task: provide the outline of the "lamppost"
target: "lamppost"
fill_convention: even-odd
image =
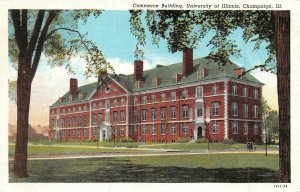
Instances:
[[[267,131],[266,120],[269,115],[268,114],[264,114],[263,117],[263,124],[265,132],[265,156],[267,156]]]
[[[205,123],[207,135],[207,143],[208,147],[207,145],[208,152],[210,150],[209,141],[210,136],[209,131],[210,116],[210,109],[208,106],[206,109],[206,118]]]
[[[99,146],[100,133],[100,129],[102,125],[102,121],[100,119],[97,123],[97,151]]]
[[[165,128],[165,134],[166,144],[166,148],[167,146],[167,125],[166,127],[167,122],[165,118],[164,117],[161,121],[162,126]]]
[[[116,123],[114,121],[111,126],[112,128],[112,133],[114,137],[113,147],[115,147],[115,141],[116,137],[115,139],[116,135],[115,131],[116,127]]]

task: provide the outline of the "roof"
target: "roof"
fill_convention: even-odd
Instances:
[[[228,77],[238,79],[238,76],[234,73],[234,69],[241,67],[234,63],[225,66],[221,66],[216,62],[212,62],[205,58],[199,58],[194,60],[194,64],[192,73],[186,77],[181,79],[179,82],[175,83],[172,82],[172,76],[177,73],[180,74],[182,73],[182,62],[165,66],[157,67],[153,69],[143,71],[143,87],[139,89],[135,88],[134,74],[128,75],[123,75],[121,74],[116,77],[111,77],[126,89],[130,92],[142,91],[159,88],[195,82],[212,80],[224,77]],[[79,99],[78,95],[70,102],[69,97],[70,93],[68,92],[63,96],[65,99],[63,102],[57,101],[51,106],[53,106],[84,101],[87,101],[93,92],[97,87],[97,82],[85,85],[78,88],[78,92],[83,92],[87,94],[83,99]],[[239,79],[256,83],[262,83],[249,73],[247,73]],[[205,67],[209,71],[207,76],[199,79],[197,76],[197,70]],[[152,80],[157,77],[163,78],[159,86],[153,86]]]

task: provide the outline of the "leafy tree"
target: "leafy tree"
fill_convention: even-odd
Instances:
[[[69,62],[73,56],[80,55],[86,59],[86,76],[89,77],[93,75],[100,76],[105,75],[109,72],[113,72],[113,68],[105,59],[102,53],[94,43],[86,38],[86,35],[80,33],[78,29],[78,24],[87,22],[89,16],[97,17],[103,12],[100,10],[9,10],[9,55],[10,59],[18,73],[16,86],[17,92],[17,129],[16,144],[14,160],[14,175],[17,177],[28,177],[27,168],[28,122],[29,117],[30,104],[31,86],[37,70],[42,54],[46,57],[47,63],[51,66],[65,66],[70,73],[74,73]]]
[[[182,51],[187,48],[193,48],[197,47],[203,38],[210,32],[214,32],[214,35],[207,45],[212,49],[208,58],[219,63],[221,67],[230,63],[229,56],[239,56],[240,51],[236,42],[227,37],[235,30],[240,28],[243,29],[243,38],[246,42],[250,41],[255,42],[254,50],[258,50],[263,42],[269,43],[266,49],[268,53],[268,57],[264,63],[247,70],[246,72],[259,68],[259,69],[277,74],[279,113],[279,131],[280,147],[279,151],[280,161],[280,170],[279,177],[281,182],[290,182],[290,47],[290,11],[195,11],[191,10],[177,11],[163,10],[165,11],[157,11],[149,10],[144,13],[143,11],[135,10],[132,11],[130,20],[132,33],[137,37],[136,56],[142,58],[143,54],[142,48],[145,44],[145,30],[142,23],[142,17],[145,17],[149,31],[152,35],[152,42],[158,45],[161,38],[167,41],[168,48],[170,52]],[[276,65],[271,65],[276,59]]]

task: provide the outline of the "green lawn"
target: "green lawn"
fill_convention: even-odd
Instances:
[[[278,182],[278,155],[270,155],[266,158],[263,154],[249,153],[245,154],[241,153],[239,154],[213,154],[191,155],[152,156],[136,157],[95,158],[85,159],[44,160],[32,160],[28,161],[28,171],[31,177],[23,179],[17,179],[12,176],[12,161],[9,162],[10,178],[10,182],[59,182],[63,183],[68,182],[155,182],[236,182],[244,183],[251,182]]]

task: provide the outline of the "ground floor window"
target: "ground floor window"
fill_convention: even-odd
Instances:
[[[146,133],[146,125],[144,123],[142,126],[142,134],[145,135],[146,135],[147,131]]]
[[[219,123],[216,121],[213,122],[212,130],[213,134],[218,134],[219,132]]]
[[[176,131],[176,127],[174,123],[172,123],[171,126],[171,134],[174,135],[175,135]]]
[[[165,124],[161,124],[161,131],[160,129],[161,135],[165,135],[166,131],[166,125]]]
[[[238,124],[235,120],[233,123],[232,121],[232,132],[233,134],[237,134],[238,132]]]
[[[123,136],[125,131],[125,129],[123,125],[120,130],[120,135]]]
[[[154,125],[152,125],[151,130],[151,134],[154,135],[156,134],[156,129]]]
[[[188,128],[187,124],[184,123],[182,128],[182,132],[183,134],[187,134],[188,130]]]

